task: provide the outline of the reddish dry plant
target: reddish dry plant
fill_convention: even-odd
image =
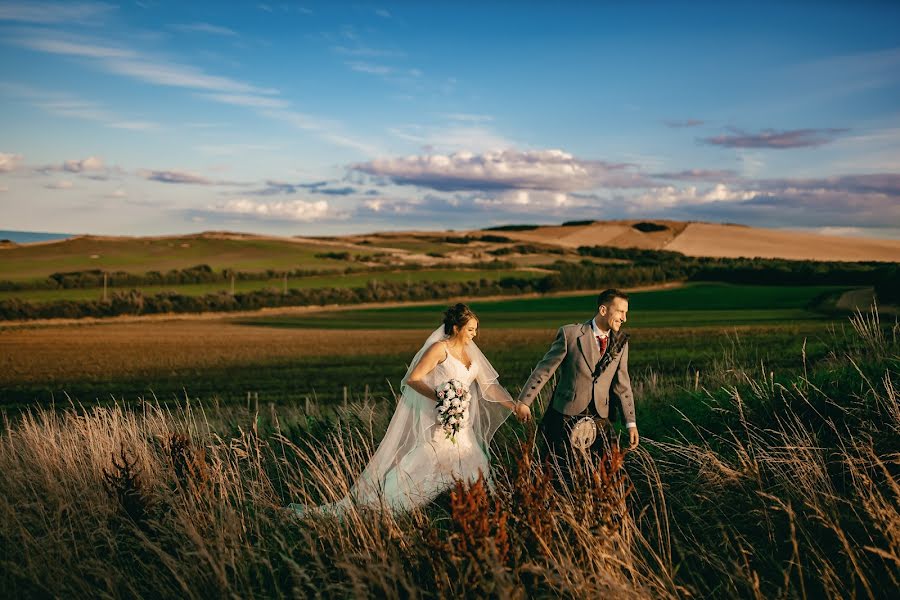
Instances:
[[[109,471],[103,468],[104,487],[109,496],[114,499],[132,521],[140,525],[144,523],[149,513],[149,498],[146,493],[139,471],[136,467],[137,459],[129,461],[123,443],[120,450],[119,460],[113,452],[111,456],[112,467]]]
[[[529,554],[548,555],[550,547],[548,543],[557,530],[557,512],[559,497],[553,486],[552,469],[547,461],[536,466],[532,461],[532,450],[534,443],[534,433],[528,441],[521,443],[516,465],[516,476],[513,483],[512,496],[509,502],[515,507],[515,515],[522,515],[516,519],[522,523],[523,540]]]
[[[457,554],[471,557],[475,560],[483,560],[489,558],[497,564],[507,564],[509,557],[510,546],[507,525],[509,517],[509,506],[499,498],[495,498],[493,510],[490,510],[490,501],[487,492],[483,473],[479,472],[479,478],[470,484],[457,480],[451,494],[451,510],[453,529],[450,538],[450,545]]]
[[[585,479],[576,484],[576,489],[580,489],[584,501],[581,503],[582,515],[590,524],[593,531],[600,531],[608,537],[622,534],[621,529],[627,509],[626,502],[633,489],[624,469],[624,452],[614,445],[598,459],[594,457],[585,473]]]
[[[199,500],[202,490],[209,481],[210,477],[206,461],[206,452],[204,447],[197,448],[190,438],[178,433],[172,433],[167,442],[167,453],[178,483],[183,489],[188,490]]]

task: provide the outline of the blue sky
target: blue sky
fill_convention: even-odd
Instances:
[[[134,235],[176,233],[220,229],[292,235],[315,235],[398,229],[461,229],[513,223],[552,223],[580,219],[673,218],[900,239],[900,3],[507,2],[296,3],[268,2],[0,2],[0,229]]]

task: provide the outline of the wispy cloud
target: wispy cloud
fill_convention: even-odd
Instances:
[[[73,188],[74,186],[72,182],[68,180],[60,180],[45,185],[45,189],[58,190],[64,190]]]
[[[410,77],[417,78],[422,76],[422,71],[414,68],[400,68],[380,64],[376,64],[360,61],[350,61],[345,64],[353,70],[359,72],[376,75],[384,77],[393,76]]]
[[[0,173],[4,173],[11,172],[17,169],[23,158],[21,154],[4,153],[0,152]]]
[[[204,22],[187,24],[174,24],[169,27],[180,32],[193,33],[201,33],[229,37],[237,37],[238,33],[230,28],[219,26]]]
[[[118,7],[110,4],[91,2],[3,2],[0,6],[0,21],[8,21],[44,24],[75,23],[87,23],[101,21],[110,13],[116,11]]]
[[[329,187],[335,185],[335,182],[325,181],[320,181],[309,183],[291,183],[272,180],[267,180],[263,188],[243,193],[247,195],[261,196],[290,195],[300,192],[333,196],[348,196],[360,193],[357,188],[350,186]]]
[[[39,51],[88,59],[105,71],[151,84],[181,88],[198,92],[208,92],[205,97],[215,102],[246,107],[260,115],[288,123],[297,128],[315,133],[318,137],[335,145],[352,149],[370,156],[379,153],[375,146],[356,139],[344,131],[340,123],[289,109],[291,104],[279,97],[277,89],[261,87],[230,78],[210,74],[191,66],[147,57],[133,50],[103,43],[85,43],[43,36],[15,38],[10,42]],[[49,108],[65,112],[70,116],[100,120],[100,115],[86,111],[86,107],[56,105]],[[118,121],[116,126],[123,128],[141,128],[144,123],[131,121]]]
[[[332,51],[338,54],[349,56],[369,57],[390,58],[401,58],[406,56],[406,53],[396,50],[374,48],[360,45],[352,47],[344,45],[331,46]]]
[[[95,65],[107,72],[129,77],[146,83],[204,91],[237,94],[254,94],[269,95],[276,94],[277,90],[259,87],[226,77],[209,74],[199,69],[190,66],[144,56],[131,49],[100,43],[92,43],[49,37],[45,35],[35,37],[17,37],[10,39],[10,43],[41,52],[89,59],[93,60]]]
[[[695,119],[687,119],[683,120],[665,120],[664,123],[667,126],[671,128],[688,128],[697,127],[703,125],[706,121]]]
[[[277,109],[290,107],[290,103],[283,99],[249,94],[209,94],[202,96],[217,102],[234,105],[254,108]]]
[[[900,46],[850,54],[838,55],[816,60],[789,65],[784,68],[786,77],[794,81],[810,82],[810,94],[821,101],[896,85],[900,80]]]
[[[900,205],[900,173],[875,173],[873,174],[847,175],[819,178],[799,178],[765,179],[759,180],[756,184],[762,189],[782,191],[786,190],[825,191],[855,194],[880,194],[897,199]]]
[[[493,121],[494,117],[489,115],[461,113],[449,113],[442,116],[451,121],[469,123],[484,123]]]
[[[817,178],[742,179],[726,183],[718,183],[710,187],[688,186],[664,186],[655,188],[628,199],[626,203],[631,212],[643,212],[666,209],[673,218],[720,220],[766,226],[777,223],[781,226],[809,227],[813,226],[856,227],[882,227],[887,223],[900,223],[900,174],[892,173],[862,174]]]
[[[525,189],[562,191],[587,189],[600,186],[611,187],[644,187],[649,184],[643,177],[632,171],[628,165],[579,160],[572,155],[559,150],[525,151],[506,150],[481,154],[461,152],[450,155],[429,155],[382,159],[353,165],[353,169],[373,176],[386,178],[398,185],[412,185],[444,191],[463,190],[502,190]]]
[[[235,143],[233,144],[204,144],[196,146],[196,150],[205,154],[220,156],[232,156],[257,152],[265,152],[277,150],[279,146],[263,144],[253,144]]]
[[[182,185],[215,186],[244,187],[250,185],[246,182],[234,181],[215,179],[186,170],[163,170],[139,169],[133,173],[146,180],[169,184]]]
[[[47,165],[36,168],[35,171],[43,174],[56,173],[63,173],[79,174],[89,178],[103,180],[107,179],[110,173],[115,172],[122,172],[116,168],[111,168],[106,165],[102,158],[95,156],[90,156],[83,159],[73,159],[65,160],[62,164]]]
[[[741,130],[732,128],[730,134],[703,138],[702,141],[708,144],[734,148],[752,148],[785,149],[803,148],[820,146],[831,142],[840,134],[849,130],[844,128],[803,129],[779,131],[770,129],[764,130],[758,133],[748,133]]]
[[[458,151],[484,152],[511,149],[519,145],[513,140],[509,139],[485,125],[476,123],[459,120],[458,122],[446,124],[425,126],[421,125],[405,125],[389,128],[388,133],[400,139],[418,144],[428,153],[450,153]]]
[[[180,171],[168,171],[149,170],[145,171],[140,171],[138,174],[147,180],[173,184],[206,185],[214,185],[215,182],[205,177],[192,173]]]
[[[652,177],[662,179],[685,181],[726,182],[732,181],[738,178],[737,172],[730,170],[690,169],[677,172],[657,173],[653,174]]]
[[[338,121],[324,119],[308,114],[292,110],[262,110],[260,114],[286,123],[298,129],[315,133],[321,138],[335,145],[345,147],[356,151],[368,156],[373,156],[380,153],[380,148],[373,144],[355,138],[343,132],[343,127]]]
[[[101,171],[105,169],[104,161],[100,157],[90,156],[90,157],[83,159],[68,160],[64,162],[63,167],[64,170],[70,172],[77,173],[93,171]]]
[[[145,131],[159,128],[158,124],[154,122],[130,118],[116,113],[95,102],[78,98],[70,94],[43,90],[22,84],[6,82],[0,82],[0,92],[10,97],[26,101],[52,115],[97,122],[111,128],[138,131]]]

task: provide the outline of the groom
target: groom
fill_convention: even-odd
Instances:
[[[628,311],[628,297],[623,291],[608,289],[598,294],[596,315],[588,322],[562,326],[549,350],[535,368],[519,395],[515,409],[517,417],[522,421],[530,419],[530,407],[541,390],[555,372],[559,372],[558,382],[541,424],[541,431],[552,453],[563,458],[571,452],[573,443],[582,446],[594,439],[590,447],[591,452],[602,453],[611,431],[610,421],[616,418],[616,400],[620,403],[629,436],[629,448],[634,449],[638,444],[639,436],[636,424],[633,395],[628,370],[628,334],[620,330]],[[571,433],[577,422],[584,421],[576,430],[574,440]],[[596,430],[591,427],[586,417],[594,422]],[[592,435],[586,439],[585,431]]]

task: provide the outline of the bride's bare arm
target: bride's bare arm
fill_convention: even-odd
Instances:
[[[407,384],[408,385],[422,395],[436,402],[438,401],[435,391],[428,386],[422,379],[435,368],[438,363],[445,358],[446,353],[442,343],[438,342],[430,347],[422,356],[419,362],[410,374]]]

